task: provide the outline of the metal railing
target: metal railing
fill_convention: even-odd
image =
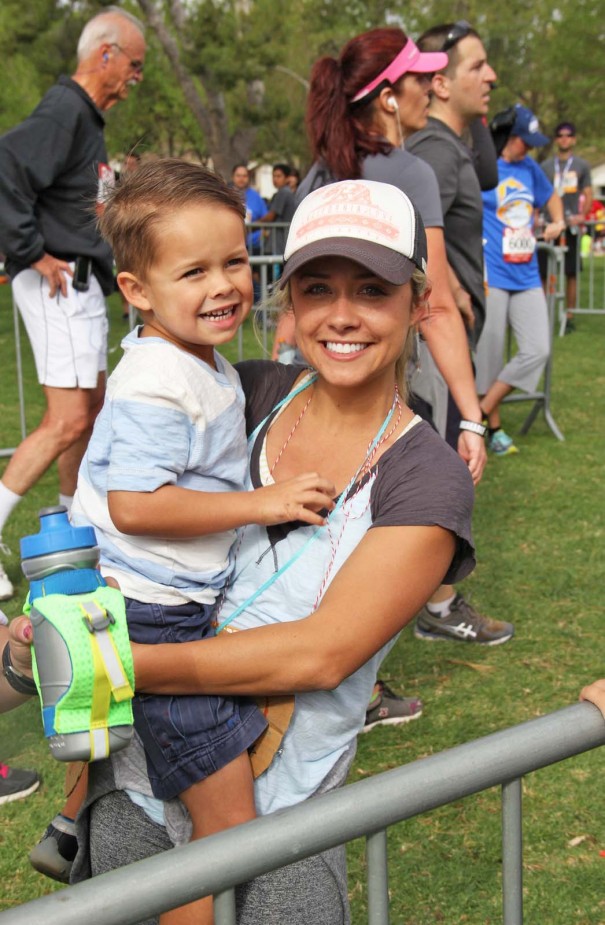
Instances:
[[[541,410],[549,428],[556,438],[561,441],[565,439],[553,416],[551,409],[551,394],[553,371],[553,349],[558,307],[563,303],[563,314],[565,318],[564,299],[564,277],[563,273],[565,249],[538,241],[538,250],[547,254],[547,275],[546,296],[549,324],[549,355],[546,363],[542,380],[542,389],[534,392],[509,394],[503,399],[503,403],[533,402],[533,406],[519,432],[526,435]],[[511,355],[511,335],[509,330],[508,354]]]
[[[587,232],[591,238],[591,246],[589,255],[582,256],[581,240],[582,236],[582,229],[578,228],[578,243],[576,261],[576,275],[578,282],[576,294],[576,305],[572,310],[574,314],[583,315],[605,315],[605,241],[599,235],[605,224],[603,220],[592,220],[584,223]],[[564,303],[560,310],[563,318],[560,314],[560,334],[564,334],[566,313]],[[603,263],[603,269],[599,268],[599,262]]]
[[[292,808],[147,859],[1,913],[1,925],[129,925],[205,895],[215,895],[215,925],[236,925],[234,885],[365,835],[367,839],[368,925],[389,925],[387,827],[497,785],[502,785],[502,884],[504,925],[523,925],[522,858],[522,776],[605,743],[605,722],[596,707],[585,702],[475,740],[307,801]]]

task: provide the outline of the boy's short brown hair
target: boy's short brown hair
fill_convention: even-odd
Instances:
[[[162,158],[142,165],[137,170],[127,174],[108,194],[103,213],[99,220],[99,230],[113,250],[118,272],[127,271],[142,277],[154,261],[159,238],[158,226],[172,211],[198,204],[208,204],[231,209],[242,218],[242,226],[245,218],[245,208],[237,192],[228,187],[221,177],[202,166],[177,158]]]

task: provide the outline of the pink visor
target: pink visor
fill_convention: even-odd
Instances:
[[[383,82],[393,85],[406,73],[433,73],[444,69],[448,63],[448,55],[443,52],[421,52],[412,40],[408,39],[406,44],[390,64],[373,80],[363,88],[353,97],[352,102],[359,101],[371,93]]]

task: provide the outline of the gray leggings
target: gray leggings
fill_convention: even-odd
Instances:
[[[345,849],[339,847],[261,876],[237,889],[237,925],[349,925],[350,921],[347,895]],[[169,849],[172,845],[165,829],[149,819],[141,808],[132,803],[123,791],[112,791],[96,801],[90,808],[90,859],[93,876],[118,868]],[[141,921],[138,925],[158,925],[158,917]]]
[[[476,358],[476,378],[478,395],[485,395],[495,380],[532,393],[536,388],[550,352],[550,336],[547,304],[542,287],[521,291],[509,291],[490,287],[486,302],[486,321],[477,347]],[[518,352],[503,366],[503,360],[508,323],[512,328],[518,347]]]

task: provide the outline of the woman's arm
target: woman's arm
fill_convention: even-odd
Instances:
[[[563,203],[561,197],[554,191],[545,206],[552,220],[544,227],[543,236],[545,241],[549,241],[556,240],[560,234],[564,231],[566,225],[564,215]]]
[[[133,646],[137,690],[163,694],[212,693],[233,694],[273,694],[332,689],[362,665],[411,620],[443,580],[455,552],[454,535],[440,526],[376,527],[370,530],[336,575],[316,612],[302,620],[251,629],[233,634],[223,633],[210,640],[175,645]]]
[[[421,324],[421,332],[463,418],[470,421],[481,422],[482,416],[477,395],[466,333],[460,314],[453,298],[448,275],[448,269],[443,232],[439,227],[426,228],[428,255],[428,272],[432,287],[429,318]],[[461,433],[458,451],[468,466],[475,485],[480,481],[487,459],[484,440],[476,434],[465,431]]]

